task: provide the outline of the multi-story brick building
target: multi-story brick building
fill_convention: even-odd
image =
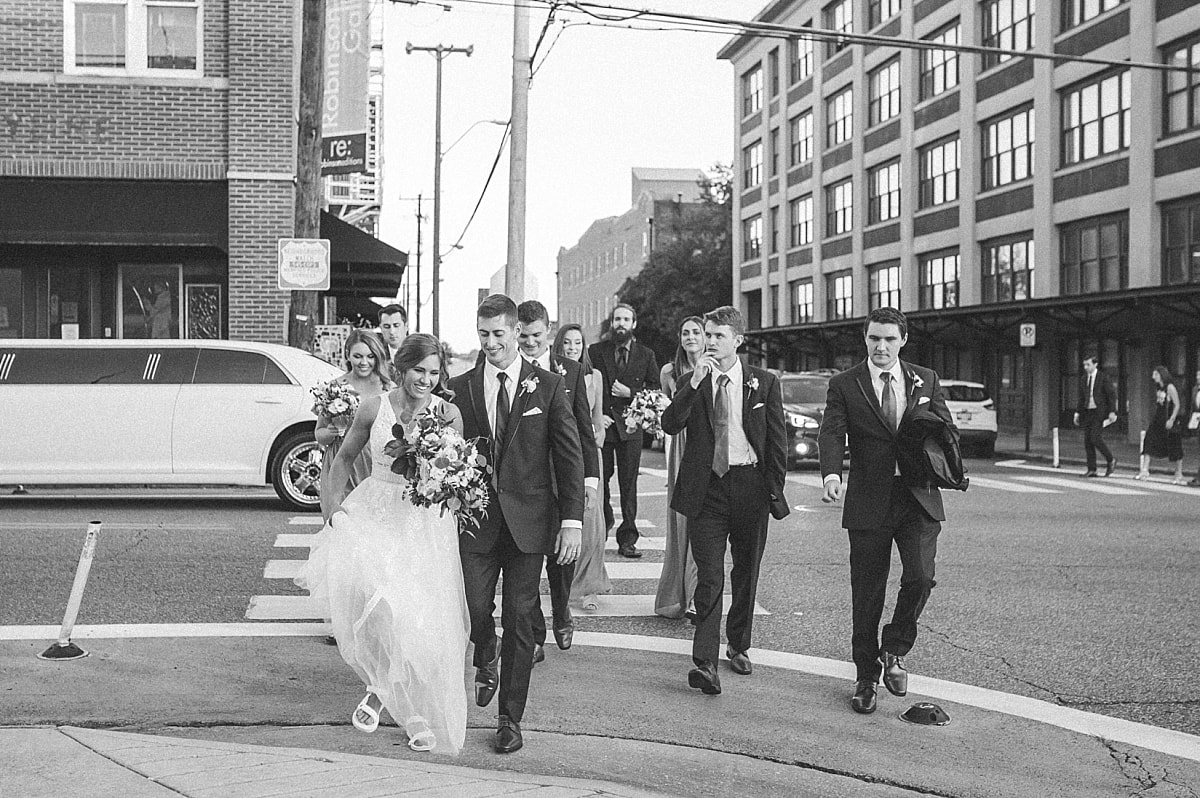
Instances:
[[[1002,425],[1026,424],[1027,395],[1035,435],[1061,423],[1074,407],[1082,356],[1095,353],[1118,383],[1123,423],[1132,441],[1147,424],[1151,406],[1150,371],[1164,363],[1186,386],[1200,361],[1200,73],[958,51],[742,35],[719,52],[735,66],[736,98],[734,134],[740,156],[734,214],[735,292],[750,320],[758,358],[781,368],[845,367],[862,358],[861,320],[874,306],[899,306],[911,319],[908,355],[947,376],[985,381],[996,398]],[[784,25],[1071,56],[1200,67],[1200,4],[1176,0],[776,0],[755,19]],[[1036,324],[1036,347],[1021,347],[1019,328]]]
[[[126,0],[119,2],[0,0],[0,209],[0,337],[222,337],[276,341],[286,340],[288,293],[276,289],[277,239],[293,236],[299,5],[289,0]],[[334,265],[332,296],[394,295],[406,256],[327,215],[322,220],[322,236],[331,239]]]
[[[702,170],[634,167],[631,174],[632,207],[621,215],[595,220],[573,248],[560,248],[557,256],[558,318],[560,322],[581,324],[587,341],[594,342],[599,339],[603,324],[616,302],[616,294],[626,280],[639,272],[652,251],[673,238],[680,224],[684,224],[693,208],[701,206],[702,184],[707,178]]]

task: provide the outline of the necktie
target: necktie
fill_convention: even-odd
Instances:
[[[510,412],[510,402],[506,383],[509,376],[504,372],[500,372],[497,376],[499,383],[499,387],[496,401],[493,452],[494,459],[498,462],[503,444]]]
[[[714,443],[713,470],[719,477],[723,477],[729,470],[729,431],[730,401],[727,387],[730,381],[728,375],[722,373],[718,378],[717,383],[718,387],[714,401],[714,416],[713,423],[715,439]]]
[[[624,347],[618,347],[617,352],[617,364],[618,370],[622,371],[626,370],[628,358],[628,350]]]
[[[1094,400],[1094,389],[1095,375],[1094,373],[1088,376],[1088,392],[1089,400]]]
[[[883,372],[880,377],[884,382],[881,399],[881,406],[882,412],[891,430],[895,431],[898,425],[895,399],[892,387],[892,379],[893,375],[889,372]]]

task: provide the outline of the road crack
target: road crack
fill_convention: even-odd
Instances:
[[[1059,694],[1050,688],[1027,679],[1017,674],[1017,668],[1002,655],[978,652],[969,647],[964,646],[954,642],[949,635],[934,628],[924,623],[919,623],[920,627],[930,634],[936,637],[946,645],[959,651],[978,657],[990,659],[1000,663],[1006,672],[1007,677],[1032,689],[1050,696],[1055,703],[1066,706],[1070,702],[1086,703],[1082,696],[1067,697]]]
[[[1104,745],[1110,757],[1116,764],[1120,772],[1129,782],[1134,791],[1130,793],[1130,798],[1147,795],[1160,786],[1167,785],[1173,788],[1177,788],[1182,792],[1172,794],[1188,795],[1192,798],[1200,798],[1194,787],[1172,780],[1168,770],[1164,767],[1147,765],[1140,756],[1131,751],[1121,749],[1112,741],[1100,737],[1100,743]]]

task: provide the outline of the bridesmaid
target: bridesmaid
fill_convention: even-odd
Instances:
[[[390,369],[382,339],[375,332],[355,328],[348,336],[344,348],[347,371],[335,380],[349,386],[362,400],[385,393],[394,386],[387,375]],[[314,433],[317,443],[324,447],[320,484],[320,502],[323,519],[329,521],[331,508],[338,506],[343,498],[370,474],[370,452],[365,450],[352,464],[348,485],[333,486],[330,479],[333,462],[350,425],[350,419],[320,415]]]
[[[604,548],[607,533],[601,513],[600,501],[596,501],[585,512],[580,553],[576,563],[570,598],[574,600],[580,599],[584,610],[598,610],[598,594],[607,594],[612,590],[604,561]],[[552,349],[555,354],[582,363],[592,415],[592,425],[598,448],[603,446],[604,430],[602,422],[602,381],[600,373],[593,370],[580,324],[567,324],[560,327],[555,336]]]
[[[687,518],[668,509],[669,526],[665,548],[664,566],[660,576],[655,603],[655,613],[669,618],[694,617],[693,597],[697,583],[697,568],[690,549],[687,531]],[[660,375],[660,384],[668,398],[672,398],[678,379],[694,370],[705,348],[703,322],[698,316],[688,316],[680,324],[678,332],[679,341],[674,360],[664,365]],[[669,506],[684,451],[686,430],[668,439],[667,454],[667,485]]]

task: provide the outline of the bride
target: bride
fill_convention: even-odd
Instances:
[[[383,452],[398,421],[409,434],[418,416],[436,411],[461,433],[462,419],[456,407],[432,394],[442,379],[443,367],[438,339],[425,334],[410,334],[394,356],[398,387],[383,395],[364,399],[334,461],[332,484],[343,484],[358,453],[368,445],[372,460],[372,472],[333,511],[296,583],[332,612],[333,633],[342,656],[367,687],[367,694],[352,714],[353,726],[368,733],[377,729],[383,708],[407,734],[412,750],[456,754],[464,743],[467,711],[464,668],[469,628],[454,513],[442,514],[439,507],[419,508],[403,495],[405,479],[391,471],[392,458]]]

